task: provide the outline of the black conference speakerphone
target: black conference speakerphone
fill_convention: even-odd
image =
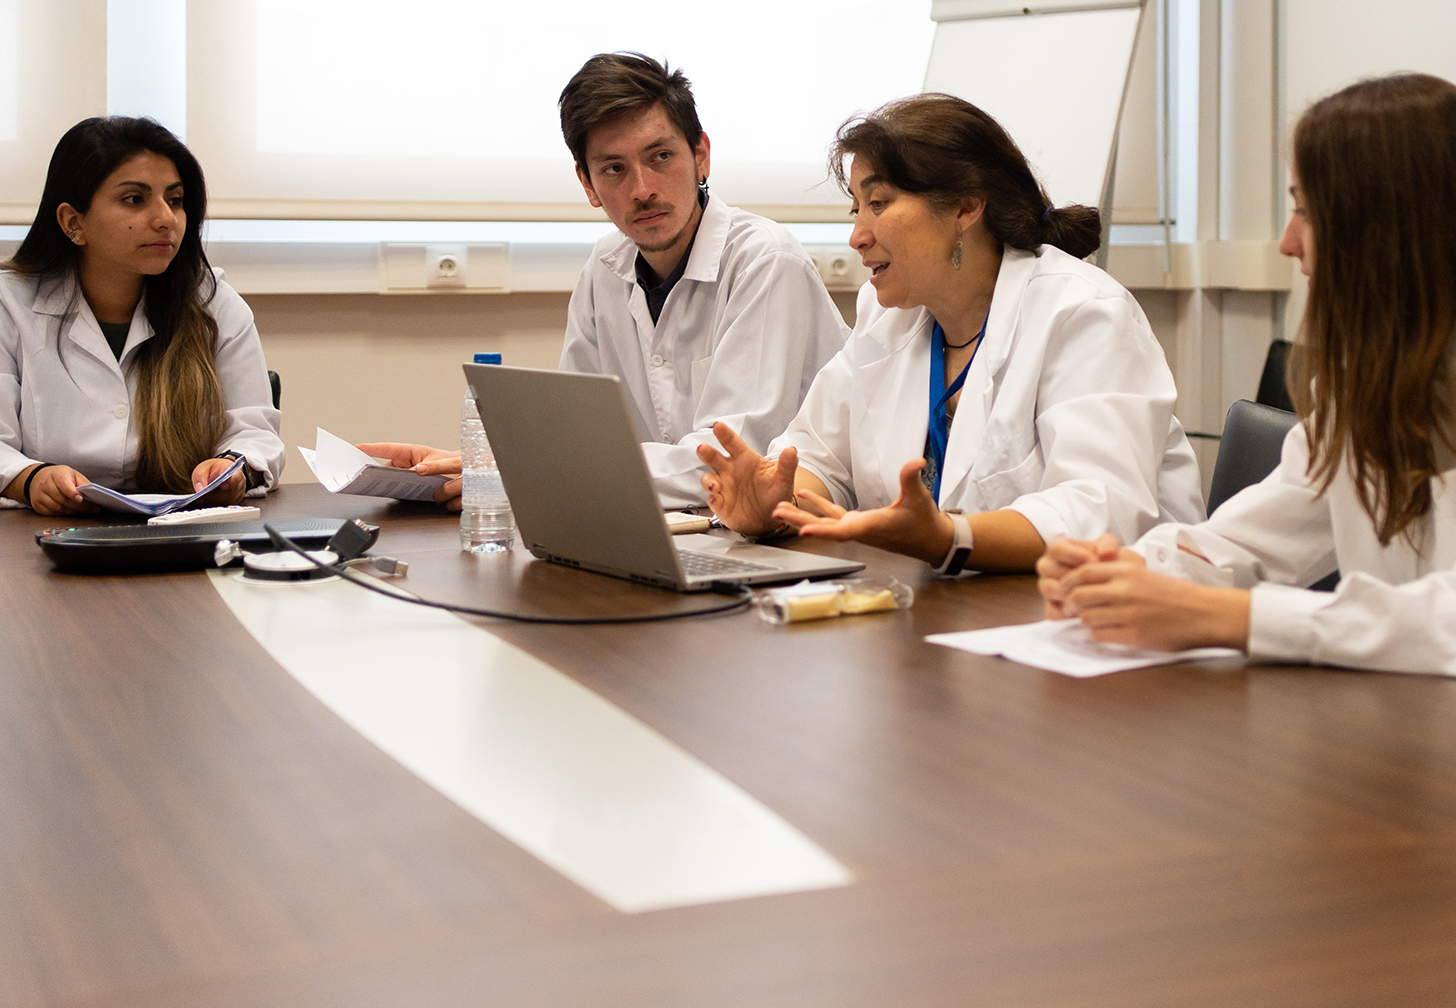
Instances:
[[[115,573],[147,570],[213,567],[217,542],[229,539],[247,552],[264,553],[275,549],[261,521],[204,523],[192,525],[154,526],[141,525],[46,529],[36,533],[36,542],[57,568],[75,571]],[[346,521],[337,518],[270,521],[269,525],[306,549],[322,549]],[[377,539],[378,525],[368,525],[371,535],[365,550]]]

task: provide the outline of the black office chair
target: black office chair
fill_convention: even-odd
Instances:
[[[1229,498],[1246,487],[1265,478],[1279,463],[1284,438],[1297,421],[1296,413],[1240,399],[1228,411],[1209,493],[1208,510],[1210,515]],[[1337,571],[1311,586],[1312,590],[1333,591],[1341,577]]]
[[[1284,437],[1299,419],[1294,412],[1239,399],[1228,410],[1209,492],[1208,509],[1210,514],[1235,493],[1265,478],[1278,464]]]
[[[1294,407],[1287,387],[1286,374],[1288,356],[1292,343],[1287,340],[1274,340],[1270,345],[1256,395],[1255,402],[1288,412],[1294,412]]]
[[[273,405],[275,409],[280,409],[281,395],[281,382],[280,377],[277,372],[268,369],[267,373],[270,384]]]

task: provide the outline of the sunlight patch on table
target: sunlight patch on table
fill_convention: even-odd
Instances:
[[[617,909],[631,912],[846,885],[848,870],[771,810],[673,743],[568,677],[480,628],[447,614],[388,599],[343,582],[290,585],[247,584],[230,572],[213,571],[210,581],[239,620],[276,661],[342,719],[416,775],[515,843]]]

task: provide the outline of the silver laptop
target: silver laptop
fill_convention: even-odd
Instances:
[[[847,574],[863,568],[863,564],[745,542],[739,536],[670,535],[618,377],[469,364],[464,369],[474,393],[524,543],[537,558],[682,591],[706,591],[714,582],[763,583]]]

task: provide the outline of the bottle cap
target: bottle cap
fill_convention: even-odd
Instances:
[[[502,363],[502,354],[498,352],[478,352],[473,355],[473,363],[478,364],[491,364],[498,365]]]

